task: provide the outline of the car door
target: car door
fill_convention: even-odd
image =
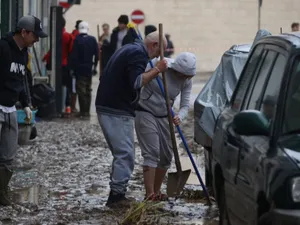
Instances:
[[[258,63],[262,53],[263,46],[261,45],[255,48],[253,53],[249,61],[246,65],[244,71],[241,76],[238,82],[235,92],[232,97],[233,102],[227,106],[225,110],[221,113],[217,121],[214,133],[214,137],[212,151],[213,158],[217,161],[221,163],[223,170],[223,175],[226,181],[230,183],[234,183],[234,177],[236,173],[237,160],[238,156],[238,150],[236,141],[230,129],[228,129],[228,124],[230,124],[234,115],[238,112],[241,104],[241,98],[245,93],[246,88],[248,83],[255,72],[257,66],[255,65]]]
[[[263,43],[255,47],[250,55],[248,60],[246,64],[238,81],[238,83],[234,92],[230,103],[220,115],[215,129],[213,142],[212,147],[212,158],[216,161],[221,164],[223,175],[225,182],[226,202],[227,200],[228,209],[233,208],[236,204],[234,196],[234,192],[233,188],[237,169],[238,161],[239,147],[240,145],[239,140],[233,131],[231,125],[232,120],[235,114],[239,112],[242,104],[242,100],[246,92],[249,82],[251,82],[252,78],[257,71],[259,67],[258,65],[261,61],[261,57],[263,57]]]
[[[256,224],[257,214],[256,205],[257,197],[257,190],[261,181],[259,175],[262,173],[260,165],[267,152],[269,145],[269,137],[261,136],[242,136],[240,143],[238,163],[236,177],[235,189],[240,200],[236,209],[241,220],[245,220],[245,224]],[[277,107],[278,95],[280,91],[281,82],[283,77],[285,68],[287,63],[287,54],[283,49],[272,46],[265,46],[266,54],[263,64],[253,83],[253,86],[249,86],[242,109],[253,109],[262,111],[269,120],[271,125]]]

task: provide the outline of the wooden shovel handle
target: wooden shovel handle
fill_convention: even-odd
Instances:
[[[169,126],[172,143],[173,150],[174,154],[175,161],[177,172],[181,173],[182,171],[182,169],[179,157],[176,141],[174,127],[173,122],[173,118],[171,113],[171,109],[168,91],[167,83],[166,79],[165,72],[162,72],[163,82],[164,86],[165,98],[167,107],[168,115]],[[159,24],[159,35],[160,59],[162,60],[164,57],[164,48],[163,29],[163,25],[161,24]]]

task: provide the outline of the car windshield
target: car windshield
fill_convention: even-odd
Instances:
[[[289,81],[288,94],[286,100],[284,117],[283,120],[283,134],[288,134],[299,133],[300,135],[300,55],[296,60],[293,66],[292,75],[290,82]]]

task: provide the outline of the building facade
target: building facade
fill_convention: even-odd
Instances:
[[[106,22],[110,24],[113,29],[117,24],[117,19],[120,14],[125,14],[130,15],[133,10],[138,9],[142,10],[145,14],[146,19],[144,23],[140,25],[140,29],[143,33],[144,25],[151,24],[157,25],[163,22],[164,31],[170,34],[175,47],[175,54],[184,51],[190,51],[196,54],[198,59],[198,71],[209,71],[214,70],[219,62],[223,52],[235,44],[251,43],[253,40],[258,29],[258,0],[156,0],[82,0],[80,5],[75,5],[66,13],[67,25],[67,30],[70,31],[74,29],[75,22],[79,19],[86,20],[90,25],[91,34],[97,36],[97,25]],[[284,32],[289,32],[291,23],[300,21],[300,9],[299,0],[263,0],[261,11],[261,28],[267,29],[273,34],[279,34],[281,26]]]

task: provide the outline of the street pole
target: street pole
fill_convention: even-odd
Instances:
[[[260,30],[261,26],[261,13],[262,1],[264,0],[258,0],[258,30]]]
[[[51,12],[50,18],[51,18],[51,58],[51,86],[55,89],[56,101],[56,109],[58,116],[61,116],[62,114],[64,104],[63,97],[64,91],[63,93],[62,80],[62,69],[61,67],[62,57],[62,8],[61,6],[52,6],[50,10]]]

